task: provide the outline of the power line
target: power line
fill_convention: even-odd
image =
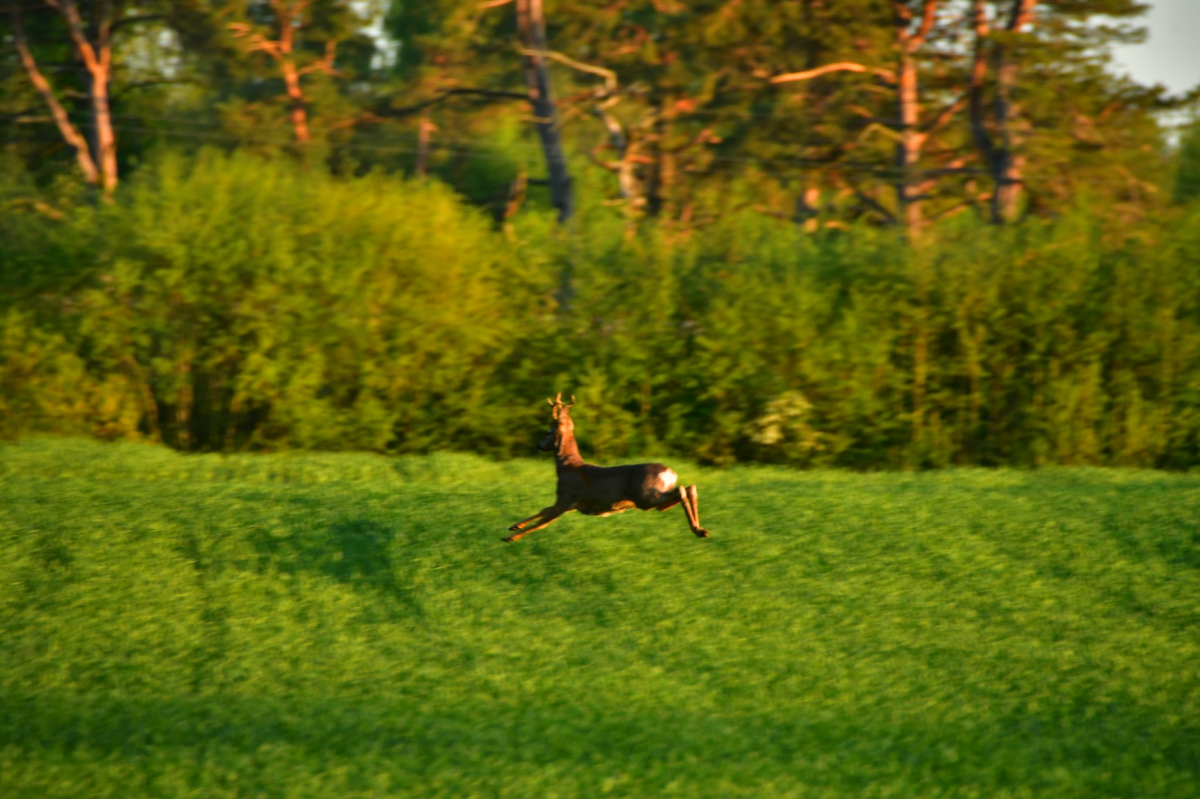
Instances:
[[[986,169],[932,167],[903,170],[883,165],[853,161],[831,162],[826,160],[792,157],[733,156],[710,153],[707,157],[708,162],[734,166],[757,165],[770,168],[786,165],[803,169],[820,169],[857,172],[895,178],[905,177],[962,176],[986,177],[993,174]],[[113,118],[137,121],[152,120],[170,123],[173,127],[114,125],[114,129],[130,132],[195,138],[288,146],[295,144],[294,139],[274,139],[228,132],[228,126],[221,123],[186,120],[180,117],[137,114],[111,114]],[[429,142],[429,147],[453,155],[473,156],[518,164],[517,160],[493,148],[462,146],[446,146],[436,137]],[[326,143],[338,148],[371,152],[398,152],[415,154],[417,149],[390,143],[379,145],[356,142]],[[519,150],[531,157],[541,157],[541,146],[525,143],[507,143],[505,147]],[[389,137],[414,141],[418,135],[389,133]],[[68,115],[80,118],[90,118],[90,112],[69,110]],[[449,138],[453,142],[463,142],[464,138]]]
[[[790,157],[733,156],[710,154],[704,172],[715,168],[730,174],[737,167],[750,165],[778,170],[783,165],[801,172],[813,169],[854,172],[876,176],[884,180],[940,176],[949,177],[992,177],[993,173],[985,169],[971,168],[950,169],[934,167],[905,170],[863,162],[836,162]],[[155,135],[234,143],[262,144],[279,147],[296,145],[295,139],[247,135],[228,131],[222,124],[167,116],[127,114],[113,114],[113,118],[137,121],[148,119],[169,122],[172,127],[158,127],[120,123],[113,125],[114,130],[138,134]],[[327,146],[340,150],[415,155],[420,149],[412,143],[417,134],[388,133],[390,139],[405,139],[406,143],[393,142],[375,144],[358,141],[346,142],[325,142]],[[521,160],[494,148],[462,146],[451,148],[434,138],[429,144],[430,149],[444,153],[508,163],[514,166],[523,165]],[[510,143],[504,147],[518,149],[531,158],[541,157],[542,151],[536,144]],[[71,111],[70,116],[91,118],[88,111]],[[1129,182],[1113,178],[1107,185],[1124,186]],[[1184,181],[1181,185],[1192,186],[1194,182]]]

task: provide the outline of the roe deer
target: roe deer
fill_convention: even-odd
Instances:
[[[697,490],[695,484],[682,488],[677,487],[677,473],[661,463],[640,464],[605,467],[585,463],[579,453],[569,409],[576,402],[573,395],[569,404],[563,404],[560,393],[554,400],[547,400],[552,407],[553,422],[537,446],[542,450],[555,452],[557,479],[556,503],[508,528],[514,533],[503,540],[510,543],[547,526],[562,514],[576,510],[586,515],[605,516],[633,508],[664,511],[679,503],[683,505],[691,531],[698,537],[707,537],[708,533],[699,523]]]

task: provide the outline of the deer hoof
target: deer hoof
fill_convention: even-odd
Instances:
[[[694,531],[697,537],[706,538],[710,536],[707,530],[703,528]]]

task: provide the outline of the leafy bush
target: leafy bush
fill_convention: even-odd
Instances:
[[[960,464],[1108,463],[1183,468],[1200,463],[1200,207],[1179,207],[1163,218],[1120,230],[1086,213],[999,230],[957,219],[913,247],[886,230],[808,232],[766,217],[739,213],[689,235],[647,222],[635,233],[609,208],[587,208],[576,230],[564,233],[543,213],[524,213],[502,231],[439,184],[377,175],[344,180],[290,163],[206,152],[191,160],[167,153],[137,173],[112,208],[60,201],[60,219],[27,211],[0,219],[4,333],[0,346],[0,395],[7,434],[36,430],[161,439],[182,449],[298,448],[409,451],[455,448],[500,455],[527,452],[544,419],[541,398],[560,389],[577,395],[580,442],[600,460],[672,451],[720,465],[746,459],[866,468]]]
[[[154,399],[127,432],[163,438],[181,447],[288,446],[330,449],[375,449],[453,444],[487,446],[492,438],[484,394],[499,351],[516,323],[507,303],[526,304],[519,264],[495,242],[487,222],[463,207],[447,190],[434,183],[398,185],[378,175],[348,182],[288,165],[208,152],[191,162],[169,155],[141,173],[117,206],[99,211],[90,223],[102,243],[88,255],[98,266],[85,288],[71,292],[72,318],[64,323],[93,374],[122,376],[132,396]],[[94,271],[81,256],[74,273]]]

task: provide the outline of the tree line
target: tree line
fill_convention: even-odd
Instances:
[[[3,306],[0,310],[0,435],[43,432],[154,440],[192,452],[294,448],[421,452],[448,447],[503,456],[529,454],[545,423],[544,397],[565,389],[579,398],[575,411],[584,452],[603,460],[673,452],[714,464],[759,461],[858,468],[1104,463],[1182,468],[1200,464],[1200,202],[1155,220],[1118,228],[1102,210],[1079,209],[1055,220],[997,227],[959,216],[919,247],[903,246],[887,228],[817,231],[745,210],[682,237],[666,227],[649,227],[631,238],[623,215],[595,208],[574,236],[563,236],[553,212],[519,214],[506,229],[437,181],[376,172],[360,178],[297,170],[287,160],[207,150],[195,156],[167,152],[142,165],[110,204],[60,200],[58,220],[31,211],[0,216]]]
[[[721,0],[683,3],[676,0],[401,0],[361,4],[342,0],[5,0],[5,71],[0,96],[8,148],[32,165],[73,158],[82,177],[109,196],[142,152],[158,143],[221,142],[261,149],[290,149],[354,169],[377,164],[412,173],[436,173],[501,218],[515,214],[527,197],[570,220],[583,192],[622,211],[632,227],[645,217],[688,230],[742,206],[817,228],[859,221],[919,232],[942,219],[968,211],[997,224],[1063,212],[1087,192],[1130,214],[1144,213],[1165,176],[1160,114],[1193,104],[1197,95],[1174,96],[1112,73],[1107,48],[1142,36],[1135,23],[1146,7],[1134,0]]]

